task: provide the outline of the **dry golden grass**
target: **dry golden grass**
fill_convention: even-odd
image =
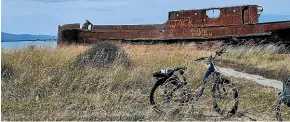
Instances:
[[[2,52],[2,61],[9,63],[18,71],[15,77],[2,83],[2,98],[1,103],[2,113],[2,120],[101,120],[214,120],[220,118],[212,109],[208,88],[204,95],[196,105],[196,110],[197,116],[189,116],[185,113],[173,117],[167,116],[161,116],[154,112],[149,104],[149,93],[154,83],[152,76],[153,72],[165,67],[182,66],[188,67],[187,71],[185,74],[192,90],[196,90],[201,84],[202,78],[206,70],[203,64],[191,61],[195,58],[209,55],[214,53],[208,51],[198,50],[193,46],[187,45],[123,45],[135,65],[129,69],[116,66],[109,69],[98,69],[87,67],[75,69],[69,66],[80,53],[89,48],[85,46],[72,46],[60,48],[55,50],[45,49],[26,49],[15,51]],[[244,110],[261,120],[275,120],[273,104],[275,101],[276,90],[259,86],[254,84],[246,85],[240,80],[232,79],[239,86],[241,95],[239,112]],[[228,119],[231,120],[249,120],[247,117],[243,116]],[[245,110],[250,107],[254,109]],[[264,107],[256,107],[261,105]]]
[[[277,48],[280,48],[273,45],[269,45],[265,46],[261,46],[247,47],[246,46],[234,48],[230,48],[228,51],[228,55],[227,57],[232,60],[239,62],[247,63],[248,64],[257,66],[259,68],[266,68],[279,70],[280,69],[284,69],[284,68],[290,71],[290,64],[289,66],[290,59],[290,55],[288,54],[279,54]]]

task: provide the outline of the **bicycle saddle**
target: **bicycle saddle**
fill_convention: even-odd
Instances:
[[[284,102],[289,108],[290,106],[290,76],[288,76],[284,78],[283,83],[283,96],[286,98]]]
[[[162,77],[169,77],[176,71],[181,71],[181,74],[183,74],[185,69],[187,68],[185,67],[176,67],[172,68],[162,69],[158,71],[153,73],[153,77],[159,77],[157,78]]]

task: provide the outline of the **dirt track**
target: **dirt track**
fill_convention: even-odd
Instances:
[[[219,71],[224,75],[230,77],[241,78],[251,81],[255,82],[261,85],[269,87],[276,88],[280,90],[282,90],[282,82],[274,79],[268,79],[258,75],[254,75],[246,73],[240,72],[234,70],[229,68],[225,68],[219,67],[216,66],[217,70]]]

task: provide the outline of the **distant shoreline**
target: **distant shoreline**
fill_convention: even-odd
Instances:
[[[32,41],[30,42],[39,41],[58,41],[55,39],[47,39],[45,40],[1,40],[1,42],[19,42]]]
[[[1,49],[6,49],[21,48],[25,48],[25,47],[33,45],[39,47],[48,46],[53,47],[57,47],[57,41],[55,40],[30,40],[22,41],[24,40],[20,41],[19,40],[17,41],[1,41]]]

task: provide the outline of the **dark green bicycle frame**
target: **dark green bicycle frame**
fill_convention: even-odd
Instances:
[[[211,73],[215,72],[215,68],[213,63],[211,61],[210,66],[204,76],[204,77],[201,90],[199,92],[198,97],[202,96],[202,95],[204,91],[207,78],[209,77]]]

